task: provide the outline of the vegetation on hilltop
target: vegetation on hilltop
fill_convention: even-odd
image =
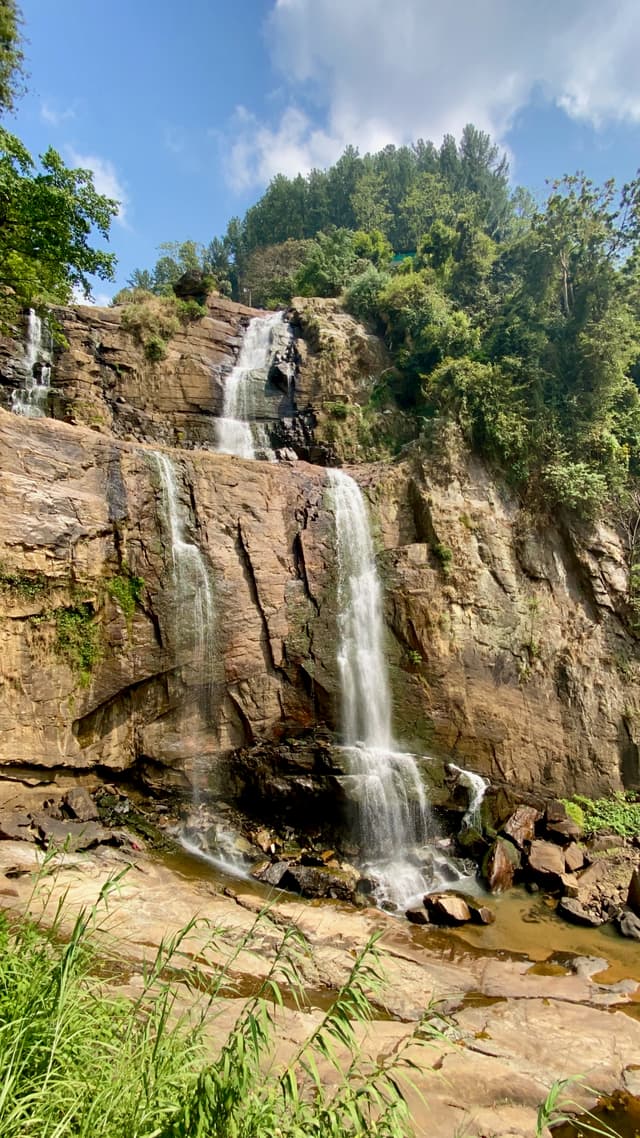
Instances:
[[[75,289],[87,297],[91,294],[90,276],[113,279],[115,255],[93,247],[94,233],[107,239],[111,221],[117,212],[118,203],[96,192],[91,171],[67,168],[59,154],[51,148],[36,162],[18,138],[0,124],[0,311],[0,330],[8,330],[24,307],[42,308],[48,304],[70,302]],[[21,15],[14,0],[4,0],[0,7],[0,119],[11,112],[22,89]]]
[[[438,149],[430,141],[362,156],[350,147],[332,168],[293,178],[276,176],[260,200],[199,255],[237,297],[267,306],[285,305],[293,295],[341,296],[349,311],[378,330],[391,350],[395,367],[386,377],[387,396],[415,416],[417,434],[444,420],[457,422],[471,446],[502,468],[513,485],[548,509],[562,506],[587,519],[597,516],[608,502],[629,509],[640,468],[640,179],[617,190],[613,180],[598,188],[580,173],[552,183],[545,203],[536,203],[526,191],[509,189],[507,160],[487,135],[468,125],[459,143],[448,135]]]

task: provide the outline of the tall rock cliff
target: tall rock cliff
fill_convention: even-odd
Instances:
[[[141,766],[156,785],[215,784],[224,762],[240,746],[280,741],[319,725],[336,726],[337,691],[334,530],[324,468],[301,460],[250,462],[212,452],[225,375],[232,366],[251,310],[214,297],[205,316],[172,336],[165,359],[152,363],[137,338],[122,327],[120,309],[75,308],[59,314],[68,345],[55,359],[51,418],[30,420],[0,410],[0,758],[5,765],[122,771]],[[607,525],[582,533],[563,523],[538,525],[451,432],[428,452],[413,441],[394,460],[387,442],[407,425],[370,408],[370,394],[388,363],[383,345],[328,302],[305,302],[292,314],[298,333],[295,408],[276,377],[266,393],[300,455],[326,462],[384,455],[386,460],[349,466],[369,500],[383,582],[397,735],[408,747],[448,757],[524,790],[600,793],[638,782],[640,733],[639,656],[627,617],[627,566],[619,534]],[[157,448],[171,460],[186,542],[200,549],[214,600],[204,649],[193,634],[192,596],[176,594],[176,573]],[[6,393],[13,382],[11,368],[4,366]]]

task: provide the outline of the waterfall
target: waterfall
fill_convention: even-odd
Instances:
[[[482,830],[481,806],[489,783],[486,779],[474,772],[462,768],[450,762],[449,767],[459,775],[459,780],[469,789],[469,804],[462,820],[462,828],[468,828],[472,827]]]
[[[284,326],[282,312],[274,312],[267,315],[252,318],[245,334],[237,362],[225,382],[223,409],[223,417],[217,421],[217,448],[219,452],[249,459],[260,457],[273,458],[264,424],[257,422],[260,406],[260,402],[279,341],[278,334]]]
[[[48,396],[50,389],[52,349],[52,337],[47,327],[33,309],[29,309],[27,325],[27,334],[23,359],[19,364],[25,375],[24,385],[13,390],[11,398],[11,407],[14,413],[30,418],[46,417]]]
[[[421,849],[436,833],[415,756],[399,751],[392,734],[390,689],[384,650],[384,629],[381,588],[376,569],[373,546],[364,500],[356,482],[342,471],[330,470],[327,475],[335,517],[338,571],[338,666],[341,688],[342,736],[350,773],[346,781],[352,785],[357,805],[361,849],[379,901],[405,908],[427,891],[442,883],[437,872],[445,859],[434,850],[429,851],[429,872],[421,864]]]
[[[183,648],[187,645],[193,649],[194,660],[199,663],[207,684],[211,675],[211,643],[214,626],[214,601],[208,570],[199,547],[186,539],[184,514],[180,509],[175,467],[168,455],[157,451],[151,451],[159,475],[162,493],[164,515],[170,542],[177,638]]]

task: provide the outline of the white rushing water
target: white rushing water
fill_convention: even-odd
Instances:
[[[264,426],[256,421],[259,399],[263,392],[275,352],[279,345],[279,333],[284,325],[282,312],[274,312],[267,315],[252,318],[244,336],[237,362],[225,382],[223,416],[217,422],[217,448],[219,452],[234,455],[246,459],[273,458]]]
[[[46,417],[48,396],[50,389],[52,352],[53,346],[50,331],[33,309],[29,309],[27,325],[27,334],[24,355],[19,365],[25,374],[24,384],[13,391],[11,398],[11,407],[15,414],[30,418]]]
[[[341,687],[342,736],[350,773],[348,777],[357,803],[361,849],[379,902],[387,901],[406,909],[427,891],[450,883],[455,871],[436,847],[424,848],[437,835],[415,757],[398,749],[392,734],[390,691],[384,649],[384,628],[381,591],[365,503],[357,483],[342,471],[330,470],[328,479],[335,516],[338,566],[338,615],[339,629],[338,662]],[[448,871],[442,878],[439,871],[446,864]]]
[[[188,646],[193,649],[194,659],[202,671],[205,682],[210,674],[210,659],[214,622],[214,599],[207,566],[199,547],[186,539],[184,511],[180,507],[175,469],[169,455],[152,450],[151,454],[156,464],[161,483],[164,513],[170,544],[177,636],[182,647],[188,640]]]
[[[487,780],[478,774],[460,767],[450,762],[449,767],[458,774],[460,782],[467,786],[469,793],[469,804],[462,820],[462,828],[474,828],[482,831],[481,806],[489,784]]]

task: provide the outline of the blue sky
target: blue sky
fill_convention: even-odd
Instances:
[[[468,120],[489,132],[509,150],[514,180],[542,193],[545,179],[581,168],[597,181],[613,175],[621,182],[633,177],[640,162],[640,5],[637,0],[398,0],[210,0],[120,0],[98,5],[88,0],[21,0],[29,80],[12,127],[35,153],[53,144],[70,164],[92,167],[98,188],[123,200],[121,216],[113,226],[111,248],[119,255],[118,285],[123,285],[133,268],[153,265],[160,241],[192,239],[205,242],[224,232],[229,217],[243,213],[277,171],[290,174],[332,162],[349,142],[365,150],[422,137],[439,141],[446,130],[457,134]],[[96,295],[114,291],[97,285]]]

